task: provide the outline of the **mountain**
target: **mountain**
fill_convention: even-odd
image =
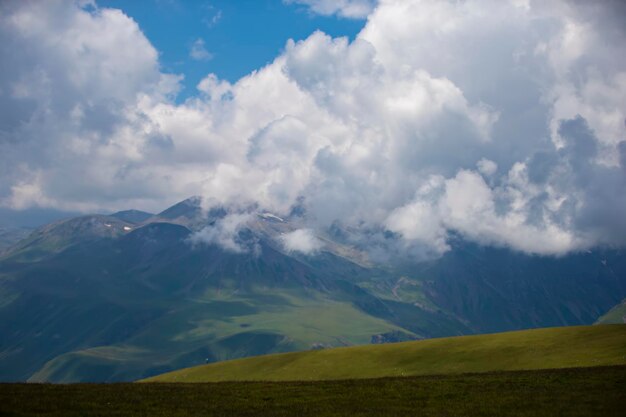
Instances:
[[[139,224],[143,223],[149,219],[154,216],[154,214],[138,210],[124,210],[126,211],[121,211],[111,214],[110,216],[126,222],[135,224]]]
[[[197,196],[193,196],[170,207],[156,215],[150,220],[153,222],[164,222],[178,224],[185,226],[192,230],[199,229],[206,225],[208,221],[211,213],[203,213],[201,205],[201,198]],[[218,217],[225,215],[225,211],[219,209],[215,209],[218,213]]]
[[[530,256],[500,248],[488,248],[466,243],[453,243],[453,250],[445,254],[439,259],[419,265],[415,269],[425,282],[424,291],[434,304],[471,323],[477,332],[496,332],[523,328],[560,326],[576,324],[590,324],[618,302],[626,292],[626,255],[620,251],[591,251],[560,257]]]
[[[116,238],[129,232],[135,228],[133,224],[111,216],[97,215],[87,215],[58,221],[37,229],[26,238],[5,250],[3,258],[27,260],[39,260],[61,252],[75,245],[106,239]]]
[[[6,249],[28,236],[33,230],[28,228],[22,227],[0,227],[0,254]]]
[[[503,371],[572,368],[619,365],[626,365],[626,325],[581,326],[539,329],[473,336],[451,337],[375,346],[363,346],[271,355],[234,360],[183,369],[150,378],[143,382],[210,382],[233,381],[286,381],[354,379]]]
[[[626,255],[619,251],[601,251],[551,258],[528,256],[502,249],[484,248],[458,240],[452,243],[453,249],[438,260],[380,265],[373,264],[364,252],[348,244],[334,232],[318,236],[325,246],[314,256],[286,250],[281,236],[302,227],[299,216],[281,218],[270,213],[251,211],[236,239],[250,250],[228,251],[202,238],[204,227],[212,228],[228,214],[227,208],[203,209],[199,198],[190,198],[154,216],[100,215],[83,216],[53,223],[39,229],[0,255],[0,376],[1,381],[115,381],[134,380],[193,365],[262,354],[550,326],[590,324],[626,297]]]

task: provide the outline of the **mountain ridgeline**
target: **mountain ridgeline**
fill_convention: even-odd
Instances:
[[[190,198],[158,214],[130,210],[109,215],[82,216],[44,226],[4,251],[0,258],[0,381],[129,381],[195,365],[262,354],[553,326],[592,324],[626,297],[626,253],[608,250],[573,254],[561,258],[529,256],[504,249],[482,247],[459,240],[451,242],[452,250],[437,260],[389,265],[373,265],[364,253],[330,234],[317,236],[325,245],[314,256],[286,250],[280,237],[303,226],[299,212],[285,219],[261,211],[250,216],[237,238],[255,250],[235,251],[196,238],[196,233],[227,215],[225,209],[202,210],[200,198]]]

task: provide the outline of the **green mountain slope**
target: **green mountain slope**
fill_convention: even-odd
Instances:
[[[194,241],[194,233],[219,221],[228,211],[223,208],[201,210],[199,198],[190,198],[148,219],[149,213],[123,212],[110,216],[84,216],[44,226],[0,256],[0,381],[98,382],[135,380],[185,367],[262,354],[542,327],[591,324],[626,296],[626,255],[619,251],[573,254],[556,259],[526,256],[502,249],[480,248],[457,240],[450,252],[438,260],[374,265],[365,252],[335,231],[320,236],[326,246],[312,257],[284,250],[279,236],[301,227],[299,218],[281,218],[266,212],[253,213],[236,238],[256,249],[240,253],[228,252],[215,245]]]
[[[361,270],[358,266],[329,254],[323,268],[311,266],[306,260],[287,256],[263,241],[259,242],[263,255],[227,253],[214,246],[191,247],[187,242],[191,232],[185,226],[163,223],[151,223],[118,237],[83,242],[34,262],[25,262],[21,256],[0,262],[0,295],[5,303],[0,308],[0,333],[6,336],[0,342],[0,371],[2,379],[59,382],[132,380],[187,366],[260,354],[369,343],[373,336],[401,333],[410,337],[427,337],[471,332],[463,324],[451,318],[406,305],[402,313],[394,306],[389,307],[347,280]]]
[[[484,335],[434,339],[374,346],[363,346],[273,355],[235,360],[176,371],[145,380],[145,382],[204,382],[257,380],[276,381],[352,379],[439,374],[544,369],[617,365],[626,364],[626,325],[605,325],[540,329]]]
[[[619,304],[614,307],[608,312],[597,320],[596,324],[622,324],[626,323],[626,299]]]
[[[348,303],[330,299],[322,293],[310,292],[308,294],[283,290],[270,293],[257,292],[237,297],[224,297],[221,302],[203,298],[192,301],[172,303],[174,311],[168,311],[122,343],[73,351],[56,357],[48,362],[29,378],[29,382],[68,382],[84,380],[109,381],[132,380],[145,376],[196,364],[269,353],[311,349],[320,346],[337,346],[369,343],[372,335],[398,330],[397,326],[363,313]]]

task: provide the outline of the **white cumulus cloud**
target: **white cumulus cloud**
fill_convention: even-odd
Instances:
[[[383,0],[379,2],[306,2],[315,13],[348,15],[349,6],[368,6],[351,17],[369,16],[362,31],[353,41],[316,32],[300,42],[287,41],[284,50],[270,63],[231,84],[210,73],[199,83],[197,95],[180,104],[173,101],[181,75],[160,73],[157,52],[135,22],[118,9],[85,7],[70,1],[30,2],[9,1],[0,3],[0,62],[10,62],[0,74],[0,204],[13,208],[46,207],[69,210],[96,211],[132,208],[156,210],[193,195],[202,195],[207,205],[253,207],[285,217],[296,204],[304,212],[302,237],[339,226],[366,242],[391,231],[411,253],[439,254],[447,250],[450,236],[459,234],[468,240],[540,254],[559,254],[600,245],[626,245],[626,55],[622,54],[626,33],[623,25],[626,9],[620,2],[466,0],[462,2],[431,0]],[[237,250],[235,219],[205,231],[206,239]]]
[[[194,233],[190,236],[191,243],[196,244],[211,244],[219,246],[228,251],[235,253],[245,253],[252,249],[248,243],[240,241],[239,237],[239,233],[250,219],[251,215],[247,213],[231,213],[220,219],[216,220],[214,224],[206,227],[201,230]]]
[[[306,255],[310,255],[316,253],[323,247],[323,243],[315,235],[313,230],[309,229],[299,229],[286,233],[280,237],[285,249],[289,252],[298,252]]]

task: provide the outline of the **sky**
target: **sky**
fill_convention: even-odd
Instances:
[[[208,73],[214,73],[220,78],[233,83],[242,77],[270,63],[284,48],[287,39],[303,40],[316,30],[321,30],[332,36],[346,36],[353,39],[364,26],[366,16],[362,15],[349,19],[341,18],[337,13],[325,14],[312,13],[306,5],[295,3],[284,3],[279,0],[230,0],[206,1],[154,0],[131,1],[125,0],[98,1],[97,6],[120,9],[139,24],[141,30],[158,52],[161,71],[184,75],[181,85],[181,89],[176,98],[179,103],[197,93],[196,86]]]
[[[266,211],[281,216],[302,212],[302,229],[284,239],[300,251],[319,251],[318,234],[339,227],[375,254],[404,253],[413,256],[437,256],[450,249],[450,237],[551,257],[602,246],[623,247],[626,243],[626,166],[626,3],[616,0],[587,1],[479,0],[306,0],[185,2],[181,0],[114,1],[9,1],[0,2],[0,219],[32,218],[37,213],[90,213],[134,208],[157,212],[194,194],[202,197],[204,208],[227,207],[230,215],[198,236],[227,244],[253,211]]]

